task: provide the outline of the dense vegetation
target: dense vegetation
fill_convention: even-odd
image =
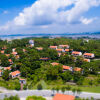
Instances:
[[[0,40],[0,49],[1,51],[4,46],[7,48],[4,53],[6,54],[10,54],[10,56],[8,58],[6,55],[2,54],[0,54],[0,66],[5,67],[10,66],[8,59],[12,59],[13,63],[12,66],[11,64],[12,70],[10,71],[8,72],[9,71],[4,72],[3,76],[1,77],[5,80],[9,81],[10,77],[9,79],[8,73],[9,73],[12,71],[19,70],[21,71],[21,77],[22,77],[26,78],[28,82],[30,82],[31,83],[27,84],[30,88],[33,82],[35,84],[38,82],[42,80],[43,80],[48,84],[52,83],[54,81],[59,81],[65,84],[67,82],[73,82],[79,85],[84,85],[84,80],[90,76],[88,75],[95,76],[95,78],[89,78],[88,84],[92,86],[93,84],[98,85],[100,84],[100,76],[98,73],[100,70],[100,60],[98,60],[92,59],[90,63],[88,62],[84,62],[82,57],[75,57],[71,55],[71,52],[69,52],[64,55],[62,54],[59,58],[57,51],[55,50],[49,49],[50,44],[51,45],[56,45],[67,44],[71,47],[69,48],[72,49],[75,51],[80,51],[83,53],[87,52],[96,54],[95,55],[95,58],[98,59],[100,58],[100,40],[89,40],[89,42],[87,42],[83,39],[76,39],[58,38],[53,39],[43,38],[33,38],[33,39],[35,42],[35,46],[31,48],[29,46],[29,39],[16,39],[9,42],[7,41]],[[76,72],[72,73],[71,71],[67,71],[63,72],[62,67],[60,66],[65,65],[73,67],[77,67],[81,68],[85,71],[81,72]],[[15,58],[11,53],[13,48],[16,48],[16,52],[17,51],[20,58],[18,59]],[[42,61],[39,59],[44,57],[47,57],[51,59],[47,61]],[[57,66],[51,66],[53,65],[49,64],[53,62],[57,62],[61,64]],[[39,51],[35,48],[37,47],[43,47],[43,51]],[[23,49],[27,50],[25,51],[27,52],[23,52]],[[72,56],[69,56],[70,55]]]

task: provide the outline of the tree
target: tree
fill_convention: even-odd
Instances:
[[[9,79],[9,71],[8,70],[4,70],[2,77],[5,81],[8,81]]]
[[[56,89],[57,93],[58,93],[60,89],[59,90],[59,86],[57,86]]]
[[[76,88],[73,88],[72,90],[73,94],[74,96],[76,92]]]
[[[20,98],[16,95],[17,96],[13,96],[7,97],[5,96],[4,100],[20,100]]]
[[[90,80],[89,83],[89,84],[92,88],[93,82],[93,80]]]
[[[38,84],[37,87],[38,90],[42,90],[43,88],[41,84]]]
[[[66,89],[65,87],[62,87],[61,90],[63,94],[64,94],[64,93]]]
[[[67,91],[69,92],[71,90],[71,86],[69,84],[66,88]]]
[[[82,91],[79,87],[77,90],[76,88],[77,94],[79,94],[79,96]]]

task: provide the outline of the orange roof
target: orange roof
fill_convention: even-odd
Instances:
[[[51,63],[53,66],[59,65],[59,63],[55,62]]]
[[[13,55],[16,55],[18,53],[16,52],[12,52]]]
[[[83,69],[76,67],[75,66],[74,71],[81,71]]]
[[[63,69],[69,70],[71,68],[69,66],[63,65],[63,67],[62,65]]]
[[[94,54],[92,53],[84,53],[84,55],[88,56],[92,56]]]
[[[50,48],[57,48],[57,46],[50,46]]]
[[[54,100],[74,100],[76,98],[74,96],[70,95],[58,94],[56,94],[53,99]]]
[[[90,59],[84,59],[84,61],[89,62],[90,62]]]
[[[23,49],[23,52],[26,52],[26,49]]]
[[[11,67],[4,67],[5,70],[11,70]]]
[[[16,70],[18,71],[11,72],[11,75],[14,76],[21,73],[19,72],[21,71]]]
[[[56,51],[63,51],[63,49],[56,49]]]
[[[18,55],[17,54],[15,58],[18,59],[21,57]]]
[[[4,51],[4,50],[2,50],[1,52],[3,55]]]
[[[11,55],[9,54],[4,54],[8,57]]]
[[[69,49],[65,49],[66,53],[67,52],[71,51]]]
[[[3,71],[1,70],[0,70],[1,73]]]
[[[73,50],[72,54],[80,54],[82,52],[74,51]]]
[[[69,45],[58,45],[61,47],[69,47]]]
[[[42,49],[44,48],[40,47],[35,48],[38,50],[44,50]]]
[[[12,59],[8,59],[9,62],[12,62]]]

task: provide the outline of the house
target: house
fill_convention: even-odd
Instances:
[[[73,51],[72,54],[74,56],[81,56],[82,54],[82,53],[77,51]]]
[[[36,48],[38,51],[42,51],[44,49],[42,47],[38,47]]]
[[[8,48],[5,46],[1,48],[3,49],[1,50],[4,50]]]
[[[56,66],[60,64],[56,62],[54,62],[50,64],[53,66]]]
[[[17,54],[17,52],[12,52],[12,53],[15,57]]]
[[[56,50],[57,48],[57,46],[50,46],[50,49],[52,49]]]
[[[69,66],[63,65],[62,68],[63,66],[63,71],[71,70],[71,67]]]
[[[64,52],[64,49],[56,49],[56,51],[60,53]]]
[[[76,66],[73,70],[73,71],[77,71],[78,72],[82,71],[82,69],[77,67]]]
[[[4,54],[5,51],[3,50],[1,50],[1,54]]]
[[[9,70],[10,72],[11,68],[12,67],[4,67],[4,70]]]
[[[0,70],[0,75],[1,77],[3,73],[1,69]]]
[[[65,49],[65,52],[69,52],[71,50],[69,49]]]
[[[21,57],[18,55],[16,55],[15,58],[18,59]]]
[[[23,52],[26,52],[26,49],[23,49]]]
[[[40,60],[45,61],[47,61],[51,59],[47,57],[43,58],[40,58]]]
[[[84,59],[85,62],[90,62],[90,59]]]
[[[60,48],[69,48],[69,45],[59,45]]]
[[[9,54],[4,54],[8,57],[11,55]]]
[[[16,50],[16,48],[14,48],[13,47],[12,52],[15,52]]]
[[[82,55],[86,58],[94,58],[96,56],[92,53],[85,53]]]
[[[13,64],[13,63],[12,59],[8,59],[8,61],[11,63],[9,64]]]
[[[75,100],[75,96],[69,95],[60,94],[56,94],[53,99],[54,100]]]
[[[12,78],[15,78],[20,76],[21,74],[21,72],[17,70],[18,71],[11,72],[10,74]]]
[[[59,58],[60,57],[62,53],[58,53]]]

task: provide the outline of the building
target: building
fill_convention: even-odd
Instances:
[[[19,79],[19,82],[21,86],[21,90],[23,90],[23,84],[26,84],[26,80],[24,79]]]
[[[16,50],[16,48],[14,48],[13,47],[12,52],[15,52]]]
[[[53,66],[56,66],[60,64],[56,62],[54,62],[50,64]]]
[[[0,75],[1,77],[3,73],[1,69],[0,70]]]
[[[12,59],[8,59],[8,61],[11,63],[9,64],[13,64],[13,63]]]
[[[71,70],[71,67],[69,66],[63,65],[62,68],[63,66],[63,71]]]
[[[9,70],[10,72],[11,68],[12,67],[4,67],[4,70]]]
[[[75,96],[69,95],[60,94],[56,94],[53,99],[54,100],[75,100]]]
[[[85,62],[90,62],[90,59],[84,59]]]
[[[82,54],[82,52],[74,51],[72,53],[73,56],[81,56]]]
[[[64,49],[56,49],[57,52],[60,53],[64,52]]]
[[[86,58],[94,58],[96,56],[92,53],[85,53],[82,55]]]
[[[41,61],[47,61],[51,59],[47,57],[46,57],[44,58],[40,58]]]
[[[60,48],[67,48],[68,50],[69,46],[70,45],[59,45]]]
[[[5,51],[3,50],[1,50],[1,54],[4,54]]]
[[[42,51],[44,49],[42,47],[38,47],[36,48],[38,51]]]
[[[18,53],[16,52],[12,52],[12,53],[15,57]]]
[[[70,49],[65,49],[65,52],[70,52]]]
[[[52,49],[56,50],[57,48],[57,46],[50,46],[50,49]]]
[[[34,47],[34,40],[29,40],[29,43],[31,47]]]
[[[82,71],[82,69],[77,67],[76,66],[73,70],[73,71],[77,71],[78,72]]]
[[[18,71],[11,72],[10,74],[12,78],[15,78],[20,76],[21,74],[21,72],[17,70]]]

